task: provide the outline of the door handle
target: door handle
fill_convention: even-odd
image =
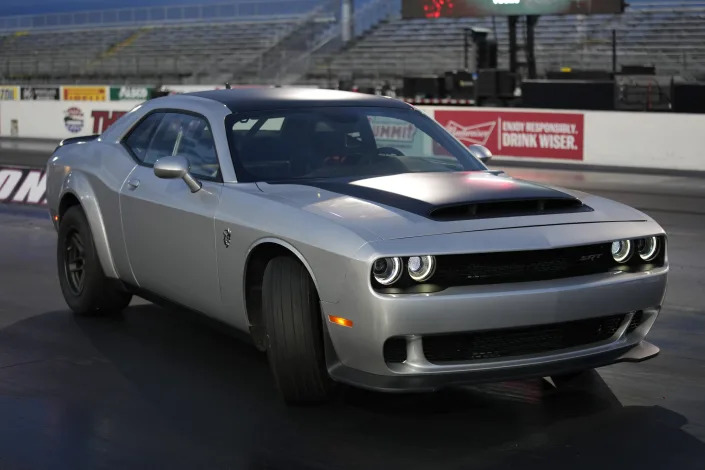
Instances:
[[[127,181],[127,183],[128,189],[133,190],[134,190],[139,186],[140,182],[140,180],[135,178]]]

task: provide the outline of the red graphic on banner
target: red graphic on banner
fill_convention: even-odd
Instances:
[[[93,125],[93,134],[97,134],[103,132],[111,125],[121,117],[127,113],[126,111],[111,111],[96,110],[92,111]]]
[[[487,147],[493,154],[502,156],[583,160],[584,124],[584,115],[579,113],[512,112],[476,110],[454,110],[452,111],[435,111],[435,119],[460,141],[466,145],[480,144]]]
[[[46,204],[46,175],[44,170],[8,167],[0,167],[0,203],[16,203],[33,205]]]
[[[448,131],[457,138],[468,145],[476,144],[486,146],[489,139],[496,125],[495,121],[488,122],[469,126],[463,126],[456,122],[451,120],[445,126]]]

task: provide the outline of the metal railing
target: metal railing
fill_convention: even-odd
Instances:
[[[262,18],[273,19],[304,15],[320,4],[321,0],[235,0],[228,3],[145,7],[43,14],[0,17],[0,32],[9,32],[27,30],[56,29],[74,29],[96,27],[124,26],[189,22],[214,22],[240,20],[254,20]]]

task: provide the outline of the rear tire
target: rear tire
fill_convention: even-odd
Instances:
[[[333,383],[326,369],[323,345],[323,336],[319,300],[315,287],[307,270],[299,261],[291,257],[276,257],[271,260],[265,269],[262,296],[262,306],[267,335],[267,352],[269,363],[279,390],[286,402],[292,404],[317,403],[325,401],[330,397],[333,387]]]
[[[123,290],[117,281],[106,277],[102,269],[95,247],[89,224],[81,207],[73,206],[68,209],[61,219],[59,230],[57,248],[57,264],[61,290],[67,304],[77,315],[94,316],[118,313],[124,309],[130,302],[132,295]]]

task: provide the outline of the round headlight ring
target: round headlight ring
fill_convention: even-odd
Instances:
[[[611,250],[612,255],[615,261],[619,263],[626,263],[631,256],[632,252],[632,244],[630,240],[617,240],[612,243]]]
[[[407,263],[409,276],[416,282],[424,282],[431,278],[435,272],[436,266],[435,256],[426,255],[424,256],[414,256],[409,258]]]
[[[395,283],[401,277],[402,269],[402,260],[398,257],[389,257],[387,258],[382,258],[378,259],[373,263],[372,272],[375,280],[381,285],[388,286]]]
[[[660,244],[658,238],[654,236],[648,237],[639,240],[638,245],[638,250],[640,258],[644,261],[651,261],[655,259],[659,253]]]

